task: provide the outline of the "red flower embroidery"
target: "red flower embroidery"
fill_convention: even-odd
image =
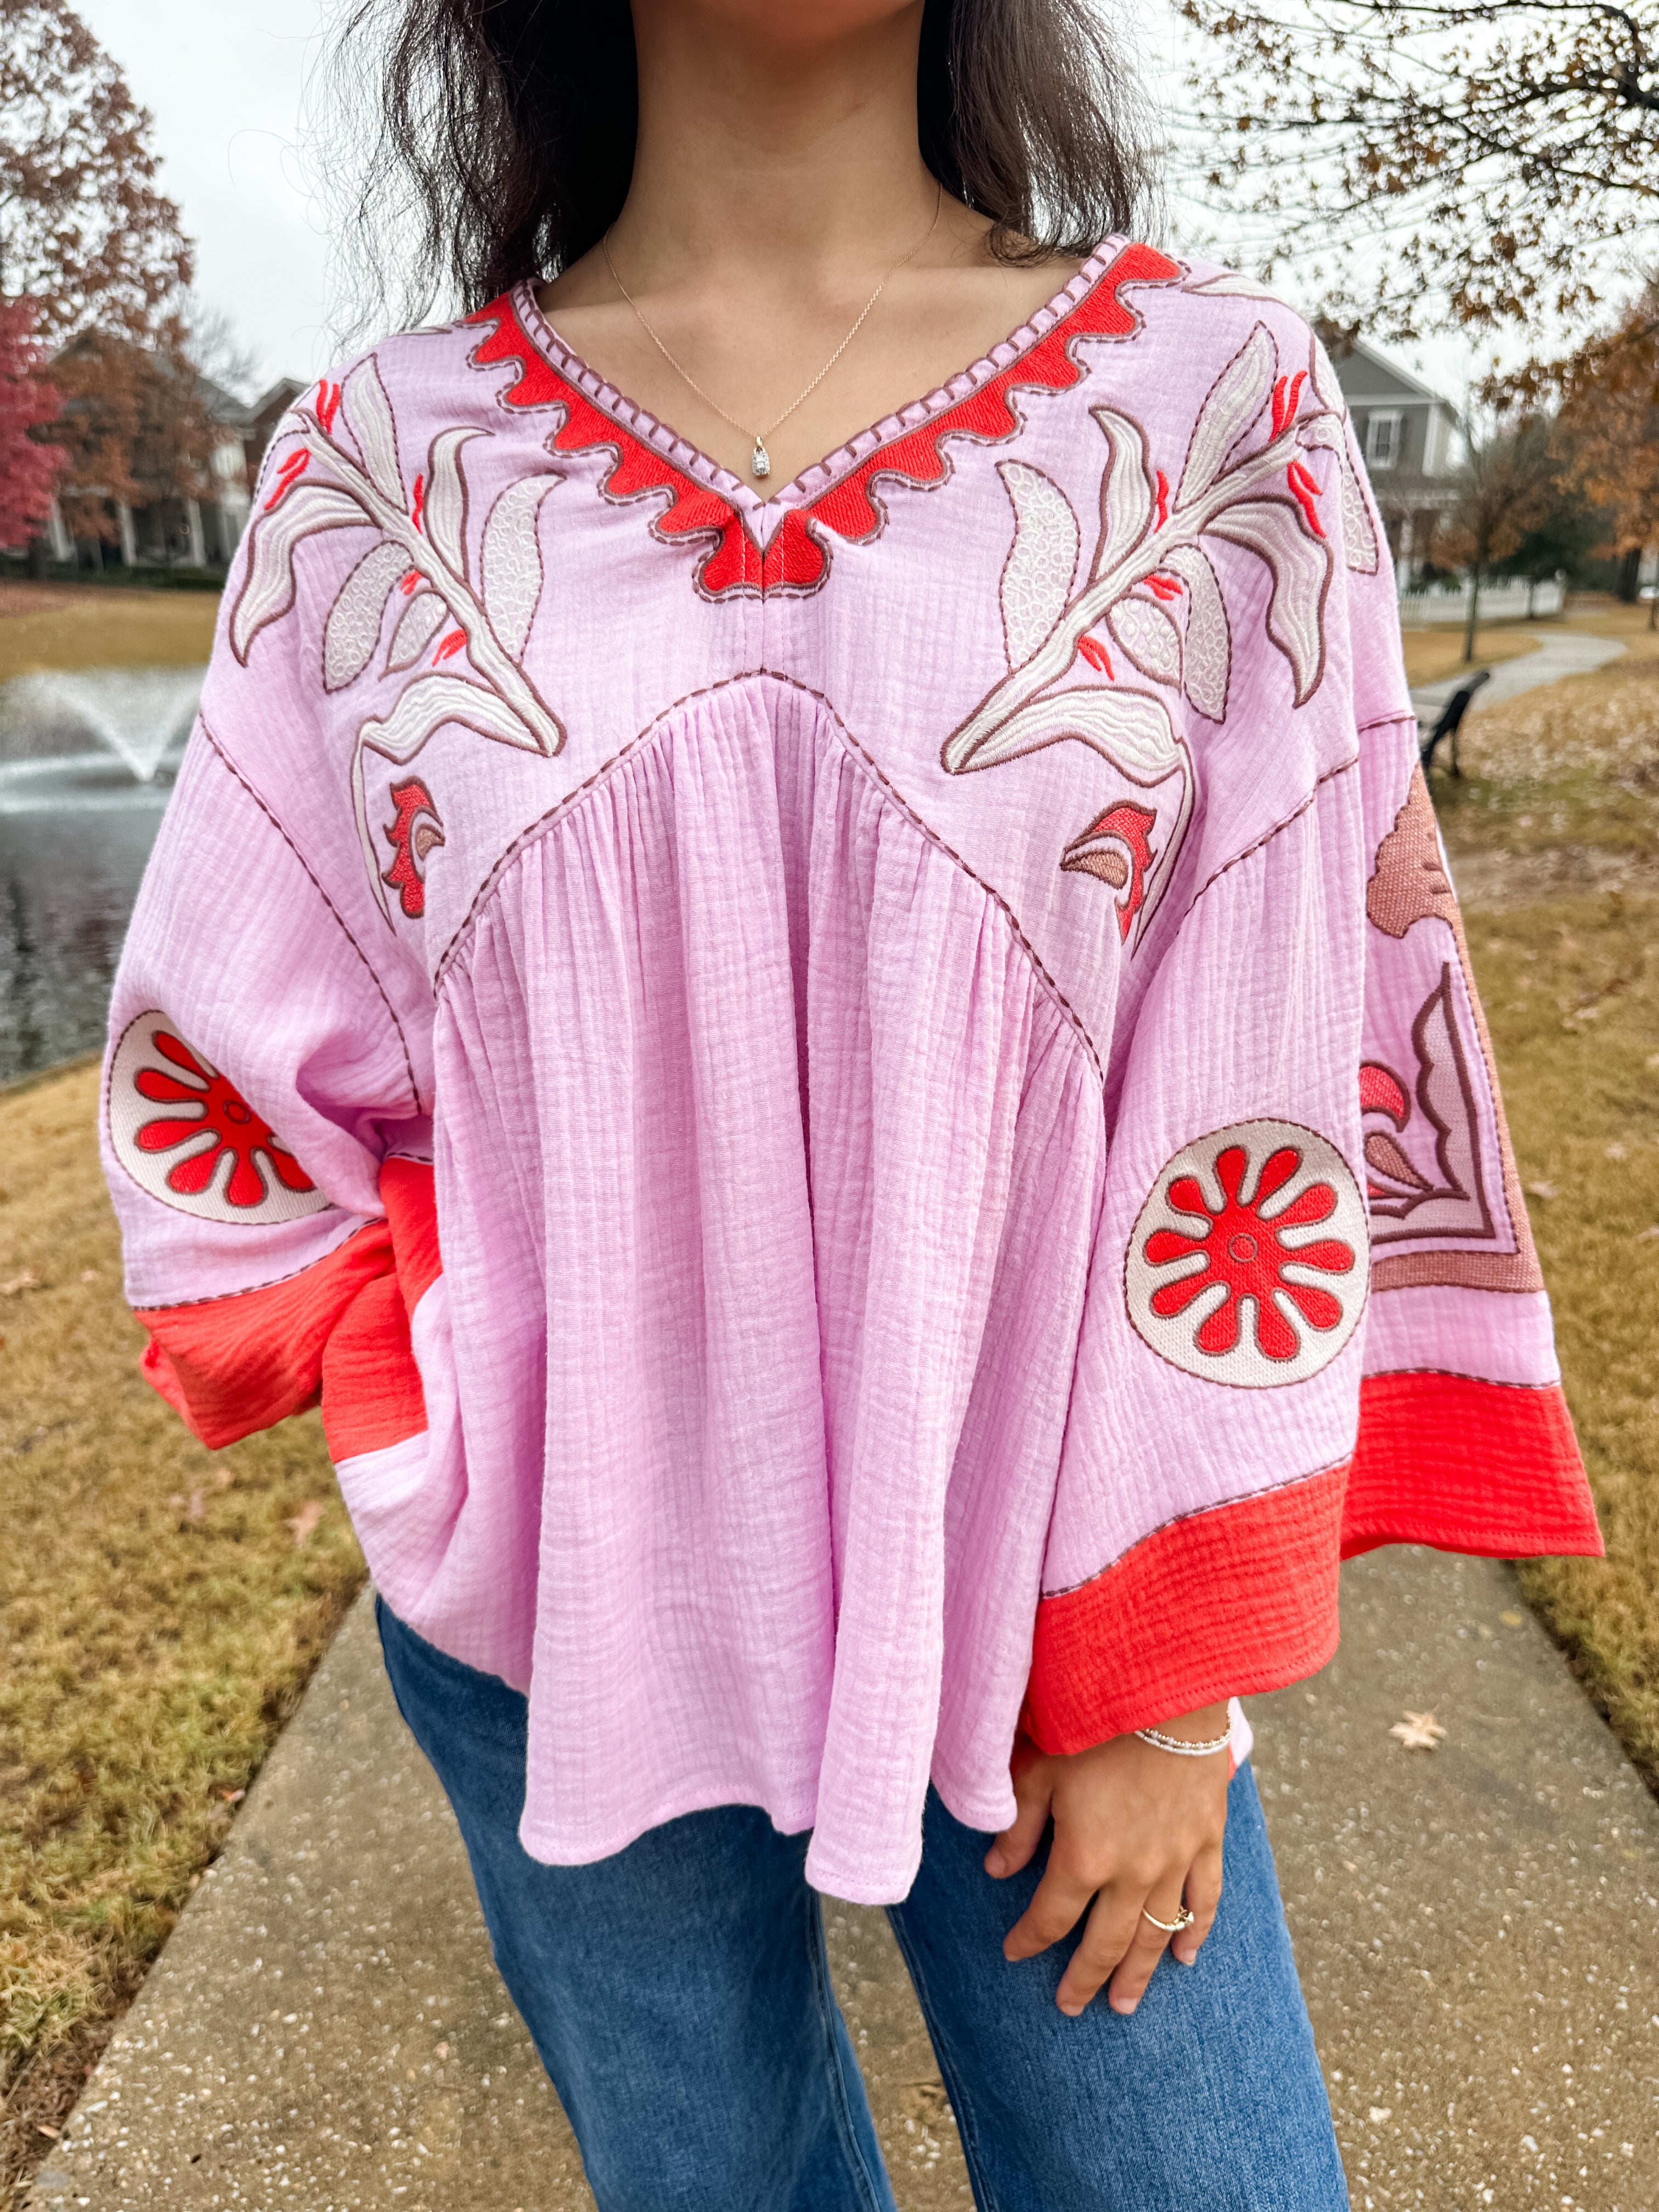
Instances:
[[[264,503],[264,511],[269,511],[277,506],[293,485],[306,471],[310,460],[309,450],[304,447],[296,447],[289,452],[277,468],[276,486]]]
[[[1062,870],[1089,873],[1125,895],[1116,902],[1121,939],[1127,942],[1145,901],[1146,875],[1154,858],[1149,836],[1158,822],[1155,812],[1123,799],[1109,808],[1065,849],[1060,864]]]
[[[1281,375],[1274,384],[1272,395],[1272,438],[1280,435],[1297,413],[1301,391],[1307,374],[1307,371],[1298,371],[1293,379]]]
[[[1152,1312],[1163,1319],[1177,1316],[1218,1282],[1227,1294],[1194,1334],[1198,1349],[1212,1356],[1231,1352],[1240,1340],[1240,1305],[1246,1297],[1254,1301],[1256,1344],[1270,1360],[1293,1360],[1302,1346],[1298,1334],[1275,1302],[1274,1292],[1283,1292],[1313,1329],[1334,1330],[1344,1318],[1340,1302],[1322,1288],[1285,1278],[1287,1263],[1342,1275],[1354,1268],[1357,1255],[1348,1243],[1334,1238],[1288,1246],[1281,1241],[1281,1231],[1327,1219],[1337,1210],[1337,1193],[1328,1182],[1312,1182],[1272,1219],[1262,1218],[1261,1208],[1300,1168],[1303,1155],[1290,1146],[1277,1150],[1264,1162],[1253,1200],[1241,1203],[1239,1194],[1249,1162],[1244,1147],[1232,1145],[1215,1157],[1214,1172],[1224,1194],[1221,1209],[1212,1210],[1196,1176],[1181,1176],[1169,1187],[1168,1203],[1177,1213],[1210,1220],[1201,1237],[1158,1228],[1146,1241],[1146,1259],[1155,1267],[1201,1253],[1206,1266],[1158,1288],[1150,1299]]]
[[[398,891],[403,914],[416,920],[424,912],[424,869],[430,850],[446,842],[441,823],[428,788],[416,777],[392,786],[391,793],[396,810],[393,821],[384,827],[382,833],[393,848],[394,859],[381,880]]]
[[[265,1176],[256,1155],[262,1154],[284,1188],[295,1192],[310,1192],[316,1187],[293,1157],[276,1141],[269,1125],[252,1109],[226,1079],[204,1065],[177,1036],[159,1029],[153,1036],[155,1048],[191,1079],[184,1080],[155,1068],[142,1067],[133,1080],[139,1095],[155,1103],[200,1109],[188,1116],[157,1118],[138,1127],[134,1141],[144,1152],[165,1152],[212,1130],[216,1141],[178,1162],[166,1175],[168,1187],[182,1195],[197,1196],[211,1188],[226,1151],[234,1158],[223,1195],[231,1206],[249,1208],[263,1204],[269,1193]]]
[[[1310,532],[1317,538],[1323,538],[1327,534],[1319,518],[1316,504],[1320,488],[1316,481],[1300,461],[1291,461],[1287,469],[1287,481],[1290,489],[1299,505]]]

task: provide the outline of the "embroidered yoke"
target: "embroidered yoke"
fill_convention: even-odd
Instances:
[[[444,1650],[529,1692],[526,1848],[547,1861],[586,1862],[689,1809],[741,1801],[812,1837],[810,1878],[848,1899],[896,1900],[912,1880],[929,1776],[963,1822],[1005,1826],[1016,1729],[1057,1751],[1310,1673],[1334,1649],[1339,1557],[1393,1540],[1502,1555],[1599,1549],[1465,942],[1414,745],[1388,554],[1329,366],[1302,321],[1239,278],[1115,240],[994,353],[763,501],[572,356],[523,289],[454,326],[392,338],[299,404],[275,436],[228,591],[199,720],[134,918],[114,995],[103,1135],[152,1382],[215,1447],[316,1401],[371,1571],[393,1610]]]

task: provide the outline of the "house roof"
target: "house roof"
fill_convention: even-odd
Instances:
[[[1372,403],[1395,404],[1437,405],[1455,412],[1443,396],[1362,340],[1357,340],[1344,357],[1333,362],[1339,385],[1350,404]]]

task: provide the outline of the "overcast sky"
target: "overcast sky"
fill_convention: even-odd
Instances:
[[[334,300],[326,211],[306,171],[319,158],[306,133],[321,94],[322,27],[340,0],[75,0],[78,11],[124,70],[136,95],[153,113],[165,187],[181,206],[185,230],[197,244],[198,294],[226,313],[258,356],[261,380],[318,374],[336,358],[328,328]],[[1467,378],[1467,351],[1457,341],[1440,341],[1398,356],[1457,400]],[[1147,21],[1162,16],[1165,0],[1128,0],[1141,31],[1132,45],[1142,53],[1164,50],[1145,36]]]

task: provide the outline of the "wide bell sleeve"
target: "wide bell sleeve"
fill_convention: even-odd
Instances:
[[[410,1033],[293,838],[204,722],[195,732],[137,904],[113,992],[101,1114],[102,1154],[124,1239],[127,1296],[149,1336],[143,1371],[203,1442],[216,1449],[319,1401],[336,1462],[418,1437],[428,1426],[422,1379],[410,1349],[410,1320],[439,1274],[428,1124],[412,1064]]]
[[[1045,1749],[1069,1752],[1223,1698],[1280,1687],[1316,1670],[1336,1648],[1340,1559],[1391,1540],[1506,1557],[1600,1551],[1595,1512],[1560,1385],[1548,1307],[1506,1129],[1492,1049],[1407,705],[1387,562],[1333,586],[1330,689],[1300,715],[1262,713],[1256,740],[1308,753],[1302,791],[1243,842],[1225,842],[1267,780],[1217,754],[1206,794],[1208,837],[1139,1002],[1112,1081],[1110,1155],[1042,1583],[1024,1726]]]

